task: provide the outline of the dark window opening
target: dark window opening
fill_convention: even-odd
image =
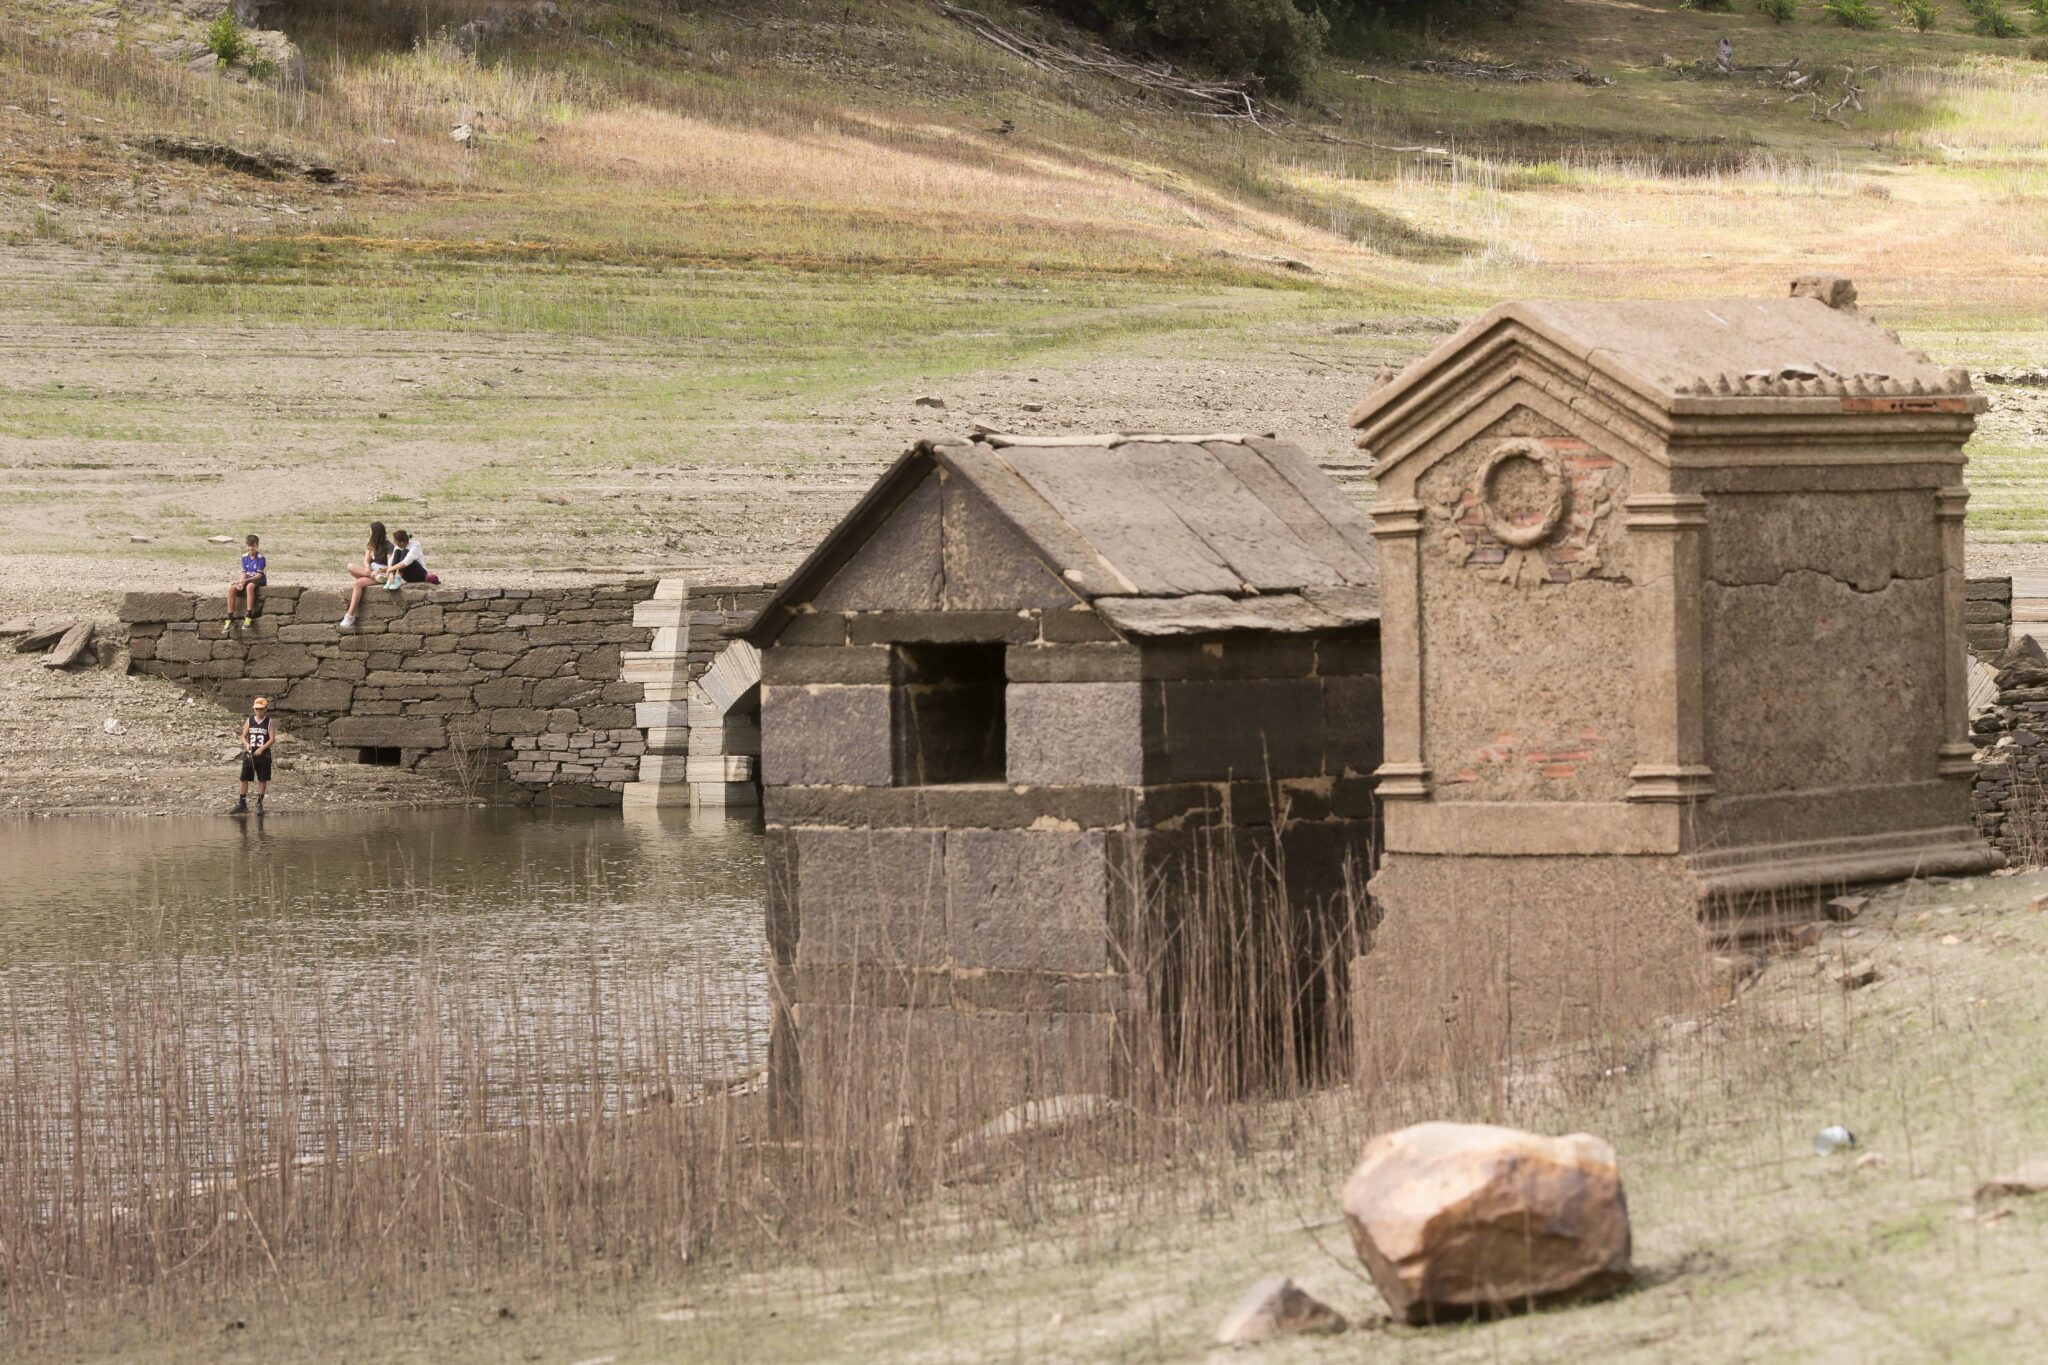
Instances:
[[[358,750],[358,763],[364,765],[397,767],[401,765],[401,751],[400,747],[362,746]]]
[[[895,782],[900,786],[1003,781],[1006,773],[1004,688],[1005,680],[1005,646],[999,642],[962,644],[899,644],[895,650],[892,710]]]

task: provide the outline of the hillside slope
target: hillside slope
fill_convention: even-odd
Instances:
[[[442,563],[469,576],[663,569],[722,579],[782,573],[908,437],[972,424],[1061,428],[1199,423],[1285,432],[1335,464],[1351,457],[1337,420],[1377,366],[1415,354],[1447,319],[1516,293],[1695,295],[1780,290],[1789,275],[1820,266],[1853,274],[1868,304],[1951,362],[2006,368],[2042,354],[2048,255],[2048,74],[2021,43],[1972,38],[1960,3],[1942,0],[1936,32],[1840,30],[1809,6],[1793,25],[1616,0],[1534,0],[1521,21],[1377,65],[1331,60],[1306,99],[1247,121],[1206,118],[1109,76],[1017,53],[920,0],[746,5],[449,3],[243,1],[303,52],[304,86],[276,59],[186,58],[218,0],[23,0],[28,21],[0,32],[0,467],[0,527],[57,571],[10,578],[6,605],[105,605],[116,590],[217,572],[205,537],[263,527],[294,577],[333,574],[373,516],[430,530]],[[2030,456],[2048,419],[2021,400],[1980,438],[1978,526],[2024,538],[2043,526]],[[1048,52],[1084,52],[1087,36],[994,0],[979,12]],[[1794,58],[1838,101],[1846,69],[1862,103],[1833,115],[1784,86]],[[1734,76],[1704,71],[1722,33],[1734,40]]]

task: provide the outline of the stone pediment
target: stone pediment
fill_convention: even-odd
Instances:
[[[1491,310],[1367,396],[1350,415],[1360,446],[1375,453],[1382,474],[1427,443],[1440,427],[1469,411],[1477,395],[1516,376],[1574,406],[1599,405],[1607,418],[1643,433],[1639,448],[1663,461],[1662,438],[1696,421],[1859,416],[1961,424],[1984,406],[1963,371],[1939,366],[1852,311],[1807,296],[1767,300],[1581,302],[1539,301],[1506,304]]]

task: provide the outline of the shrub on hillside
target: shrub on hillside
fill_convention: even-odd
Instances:
[[[1237,79],[1257,80],[1275,95],[1291,95],[1300,92],[1334,35],[1349,50],[1392,51],[1401,45],[1393,36],[1401,30],[1433,30],[1459,26],[1478,20],[1511,18],[1523,0],[1053,0],[1051,7],[1068,18],[1105,34],[1112,43],[1127,49],[1156,52]]]
[[[1873,30],[1883,26],[1883,16],[1869,0],[1825,0],[1821,7],[1823,13],[1845,27],[1862,30]]]
[[[231,8],[216,16],[207,26],[202,41],[206,50],[212,53],[223,66],[231,65],[248,55],[251,49],[246,36]]]
[[[1795,17],[1797,8],[1796,0],[1757,0],[1757,10],[1776,24],[1782,25]]]
[[[1937,12],[1931,0],[1903,0],[1907,19],[1920,32],[1928,32],[1933,26],[1937,17]]]
[[[1732,11],[1733,7],[1732,0],[1679,0],[1679,8],[1705,12],[1723,13]]]
[[[1966,7],[1973,16],[1972,31],[1980,36],[2003,38],[2020,36],[2019,24],[2004,9],[2002,0],[1965,0]]]

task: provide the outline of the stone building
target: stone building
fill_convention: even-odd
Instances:
[[[1942,369],[1857,315],[1846,281],[1817,279],[1776,300],[1515,303],[1494,309],[1365,399],[1352,418],[1375,458],[1384,607],[1386,757],[1379,771],[1386,852],[1371,889],[1381,921],[1353,983],[1371,1065],[1395,1070],[1448,1048],[1540,1045],[1668,1009],[1702,989],[1701,921],[1728,934],[1765,932],[1848,882],[1986,869],[1996,858],[1970,829],[1961,449],[1982,406],[1962,371]]]
[[[989,1112],[1022,1098],[1144,1085],[1188,1018],[1261,973],[1304,984],[1228,1072],[1243,1080],[1261,1060],[1306,1066],[1317,1051],[1328,962],[1341,963],[1375,838],[1372,773],[1380,764],[1378,589],[1368,523],[1297,449],[1262,437],[1161,436],[925,443],[904,454],[766,605],[745,637],[760,650],[762,775],[769,844],[769,938],[776,1000],[772,1074],[784,1114],[801,1098],[807,1123],[966,1112]]]

